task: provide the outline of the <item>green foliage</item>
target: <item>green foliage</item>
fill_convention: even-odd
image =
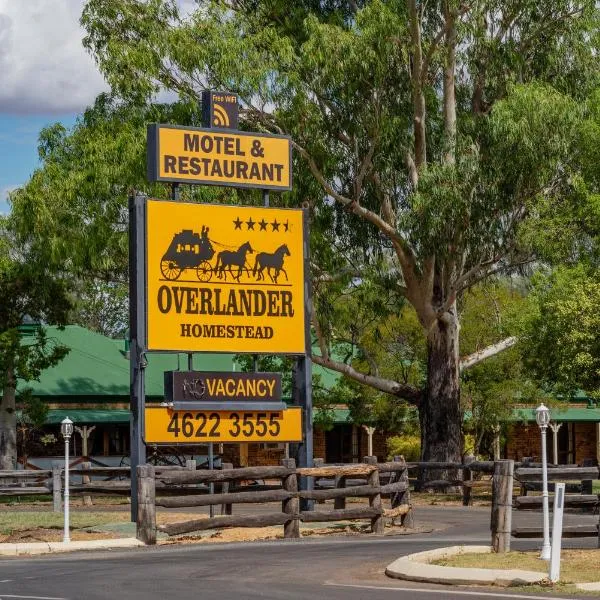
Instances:
[[[129,329],[129,291],[126,285],[118,283],[106,283],[100,280],[90,281],[77,281],[76,301],[69,319],[71,323],[80,325],[103,335],[116,339],[121,339],[127,336]]]
[[[388,459],[391,460],[395,456],[403,455],[407,462],[412,462],[419,461],[421,454],[421,441],[419,436],[415,435],[402,435],[388,438],[386,442],[388,455]]]
[[[32,395],[30,387],[20,390],[17,401],[21,408],[21,414],[18,423],[21,426],[33,429],[39,429],[45,424],[49,409],[47,404],[39,398]]]
[[[270,355],[255,356],[248,354],[236,355],[236,362],[241,365],[241,371],[246,372],[258,371],[265,372],[277,372],[282,374],[282,397],[289,400],[293,399],[294,360],[290,357]],[[333,405],[340,403],[334,389],[330,390],[323,384],[322,377],[317,373],[312,374],[312,398],[314,410],[313,423],[315,427],[325,430],[331,429],[334,424]]]
[[[545,275],[539,274],[534,278],[531,311],[524,319],[523,344],[527,364],[548,388],[569,395],[580,388],[595,398],[600,398],[600,316],[598,309],[600,302],[600,280],[597,270],[580,265],[572,268],[561,267]]]

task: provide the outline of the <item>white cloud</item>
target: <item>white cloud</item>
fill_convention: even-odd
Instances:
[[[0,214],[6,214],[9,212],[8,197],[9,193],[14,190],[22,186],[15,184],[13,185],[9,185],[0,187]]]
[[[2,77],[0,88],[0,112],[24,114],[39,113],[67,113],[80,111],[92,102],[99,92],[106,90],[107,86],[89,54],[85,51],[81,43],[84,33],[79,23],[84,0],[0,0],[0,70]]]

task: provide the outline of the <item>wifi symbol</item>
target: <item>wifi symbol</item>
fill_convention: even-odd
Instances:
[[[213,104],[213,124],[218,127],[230,127],[230,121],[229,116],[224,108],[217,104]]]

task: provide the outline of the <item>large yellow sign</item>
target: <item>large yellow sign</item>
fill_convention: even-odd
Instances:
[[[147,205],[147,349],[168,351],[303,354],[306,348],[305,331],[305,295],[304,226],[302,210],[294,210],[182,203],[148,200]]]
[[[264,134],[193,128],[164,125],[149,125],[147,151],[148,180],[153,181],[164,181],[219,185],[277,190],[290,190],[292,186],[291,153],[291,142],[289,137]]]
[[[145,433],[144,438],[146,443],[185,444],[216,442],[283,442],[302,441],[302,411],[300,407],[294,407],[279,411],[200,411],[196,410],[186,411],[175,411],[165,407],[145,408]]]

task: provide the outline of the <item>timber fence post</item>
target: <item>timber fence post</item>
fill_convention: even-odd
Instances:
[[[491,530],[492,542],[492,546],[495,552],[502,553],[510,551],[512,516],[512,498],[513,484],[514,464],[514,460],[502,460],[494,462],[494,469],[492,491]]]
[[[313,458],[313,467],[316,467],[315,468],[319,467],[319,468],[324,466],[325,462],[324,458]],[[316,486],[316,482],[317,480],[316,478],[312,478],[313,482],[313,490]],[[316,501],[317,503],[321,503],[324,501]],[[313,501],[312,502],[314,508],[314,505],[315,501]]]
[[[61,478],[62,470],[62,463],[59,461],[52,461],[52,479],[53,501],[53,512],[57,512],[60,513],[62,509],[62,499],[61,492],[62,482]]]
[[[383,512],[380,489],[379,472],[377,468],[368,475],[367,484],[377,489],[376,493],[370,496],[369,497],[369,506],[382,512],[381,514],[371,518],[371,527],[372,533],[379,534],[383,534],[385,529],[385,522]],[[373,456],[367,456],[369,457],[364,457],[363,462],[372,465],[377,465],[377,457]]]
[[[346,509],[346,497],[340,497],[334,499],[334,510],[342,509]],[[346,488],[346,477],[341,475],[335,475],[335,488]]]
[[[284,524],[284,538],[300,538],[299,521],[299,498],[297,494],[298,490],[298,482],[296,472],[282,478],[282,486],[285,491],[295,494],[292,497],[282,501],[282,512],[292,516],[292,519]],[[295,458],[281,459],[281,465],[289,469],[296,469]]]
[[[404,456],[395,456],[393,462],[404,464],[405,468],[401,473],[398,480],[406,483],[406,491],[393,494],[391,498],[391,509],[401,505],[408,505],[410,508],[408,512],[400,516],[400,524],[405,527],[412,528],[414,527],[414,516],[411,504],[409,482],[409,475]]]
[[[232,515],[232,506],[234,506],[231,503],[227,504],[221,504],[221,515]],[[229,492],[230,483],[227,481],[222,483],[221,492],[225,494]],[[221,468],[223,471],[228,470],[233,470],[233,463],[221,463]]]
[[[475,461],[475,456],[469,455],[464,457],[464,463],[463,472],[462,476],[463,482],[473,482],[473,474],[471,470],[468,466],[471,463]],[[463,506],[472,506],[472,486],[463,486]]]
[[[86,506],[92,506],[93,504],[92,499],[90,495],[83,495],[83,504]],[[82,475],[82,484],[89,484],[91,480],[89,475]],[[83,470],[91,468],[91,462],[82,462],[81,467]]]
[[[155,470],[153,465],[137,465],[137,527],[136,538],[148,545],[152,545],[156,544],[156,507],[155,484]]]

